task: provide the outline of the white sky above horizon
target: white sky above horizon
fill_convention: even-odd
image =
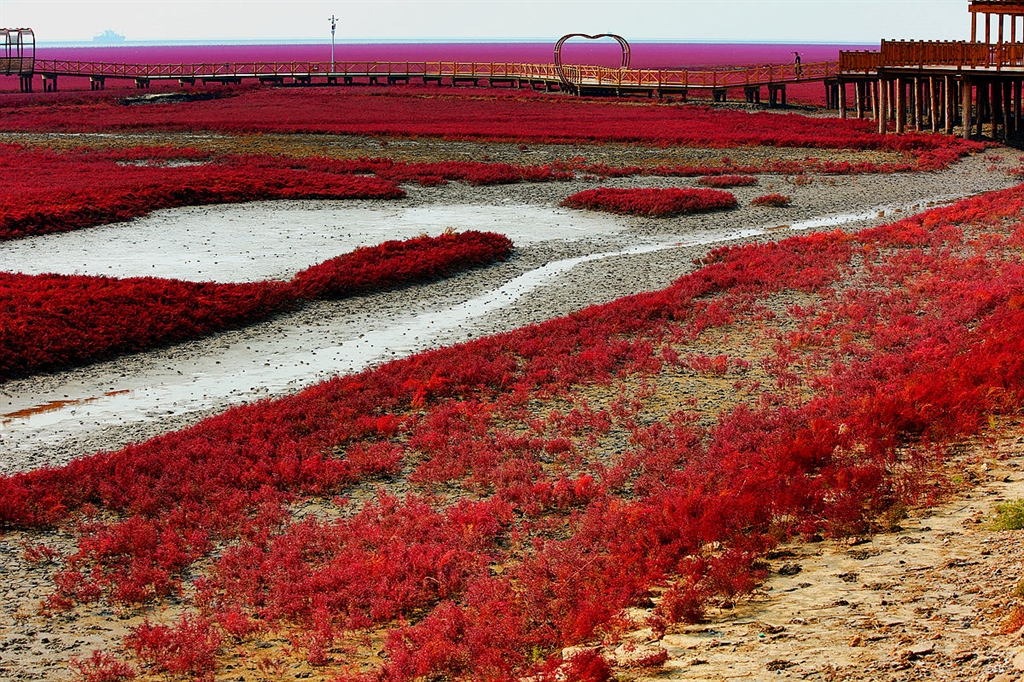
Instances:
[[[134,41],[330,39],[329,15],[338,15],[337,41],[388,40],[450,40],[553,39],[567,33],[615,32],[631,40],[862,43],[876,43],[883,38],[958,40],[968,38],[970,21],[965,0],[0,0],[0,27],[31,27],[39,42],[88,41],[108,28]]]

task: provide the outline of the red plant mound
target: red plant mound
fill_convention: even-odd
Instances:
[[[719,188],[724,188],[744,186],[750,186],[757,183],[757,177],[746,175],[716,175],[714,176],[706,176],[702,177],[698,180],[698,184],[708,187]]]
[[[161,208],[270,199],[322,198],[343,199],[383,199],[403,197],[405,192],[388,180],[298,166],[281,161],[275,164],[257,163],[237,157],[212,158],[209,154],[186,149],[147,148],[119,151],[82,150],[58,152],[0,144],[0,167],[6,168],[4,190],[0,195],[0,240],[47,233],[127,220]]]
[[[418,355],[322,384],[288,398],[236,408],[189,429],[54,468],[0,478],[0,528],[59,524],[78,537],[77,549],[61,558],[50,609],[101,600],[121,608],[173,595],[186,611],[176,623],[145,623],[126,642],[148,670],[206,676],[216,671],[225,639],[260,646],[263,632],[284,633],[309,662],[345,679],[520,679],[527,675],[607,675],[606,666],[592,655],[561,662],[561,647],[612,638],[627,607],[649,603],[652,587],[663,586],[651,624],[698,617],[708,599],[736,599],[764,576],[755,559],[780,540],[802,535],[863,533],[893,506],[927,502],[936,494],[943,449],[1024,407],[1024,187],[974,198],[855,235],[836,232],[714,251],[704,267],[659,292],[636,295],[521,330]],[[391,483],[406,496],[364,493]],[[706,393],[681,391],[682,383],[709,387]]]
[[[242,284],[197,283],[155,278],[128,278],[0,273],[0,377],[7,378],[49,369],[65,367],[190,339],[259,319],[280,310],[294,299],[288,284],[269,282]]]
[[[599,188],[580,192],[565,199],[561,205],[572,208],[604,211],[622,214],[658,217],[663,217],[723,210],[736,207],[738,202],[733,194],[723,191],[707,189],[651,188],[632,189]]]
[[[791,197],[777,193],[772,193],[770,194],[757,197],[751,200],[751,205],[766,207],[788,207],[791,203]]]
[[[290,283],[270,281],[244,284],[198,283],[155,278],[125,278],[0,273],[0,380],[46,370],[63,368],[199,337],[263,319],[288,307],[299,299],[338,298],[352,296],[445,277],[466,269],[508,258],[513,244],[504,236],[492,233],[468,232],[419,237],[405,242],[390,241],[374,247],[366,247],[302,271]]]
[[[458,271],[507,259],[512,249],[512,242],[504,235],[471,231],[463,233],[448,233],[435,237],[424,236],[404,241],[388,241],[378,246],[362,248],[312,267],[297,274],[293,281],[298,296],[308,299],[341,298],[380,289],[383,281],[390,287],[449,276]]]

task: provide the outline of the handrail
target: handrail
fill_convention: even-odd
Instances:
[[[936,66],[963,69],[983,68],[1000,70],[1005,67],[1024,67],[1024,45],[1017,43],[994,44],[960,41],[896,41],[882,40],[880,51],[840,51],[839,69],[844,73],[859,72],[870,73],[886,67],[898,68]]]
[[[227,80],[245,78],[276,79],[286,77],[394,77],[480,79],[523,79],[556,83],[561,81],[557,65],[507,62],[405,61],[398,62],[356,61],[335,62],[323,61],[138,64],[49,59],[35,61],[35,72],[48,76],[73,76],[103,78]],[[723,88],[814,81],[835,77],[839,71],[838,62],[816,62],[801,64],[781,64],[695,71],[685,70],[612,68],[586,65],[566,65],[562,67],[565,80],[574,87],[590,85],[653,88],[670,87]]]

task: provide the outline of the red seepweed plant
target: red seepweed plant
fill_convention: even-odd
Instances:
[[[241,89],[218,98],[163,106],[124,107],[113,94],[107,97],[70,97],[33,103],[16,96],[0,97],[0,130],[45,132],[158,131],[210,131],[239,134],[268,133],[316,133],[560,144],[613,143],[724,148],[756,145],[818,149],[884,150],[907,154],[914,159],[908,166],[926,170],[944,167],[967,153],[984,149],[983,145],[954,137],[912,133],[900,136],[878,135],[870,122],[718,109],[705,106],[651,103],[644,100],[610,101],[603,99],[572,98],[499,90],[476,91],[466,94],[448,89],[405,88],[399,90]]]
[[[562,201],[563,206],[574,208],[605,211],[622,214],[656,217],[666,217],[678,215],[709,212],[737,207],[737,201],[734,195],[725,191],[706,189],[652,188],[630,189],[602,188],[578,192]]]
[[[298,395],[230,410],[184,431],[49,469],[0,478],[0,526],[66,525],[80,535],[78,550],[64,559],[51,608],[98,599],[120,604],[149,603],[167,594],[187,601],[193,615],[164,631],[148,625],[133,635],[142,661],[154,671],[179,665],[174,643],[197,637],[212,653],[188,669],[192,675],[213,673],[219,633],[252,642],[265,627],[309,634],[308,659],[348,679],[519,679],[525,674],[607,677],[607,667],[593,657],[562,663],[560,647],[614,638],[625,608],[649,601],[652,588],[666,588],[654,614],[664,622],[699,619],[707,604],[740,598],[763,574],[756,558],[783,538],[865,532],[892,505],[929,501],[935,489],[925,483],[949,443],[979,432],[992,416],[1018,411],[1024,400],[1024,187],[974,198],[852,235],[839,232],[715,250],[701,268],[662,291],[636,295],[516,331],[422,354],[318,385]],[[697,385],[709,374],[716,387],[733,383],[734,401],[680,400],[681,385]],[[190,591],[179,591],[184,571],[202,557],[206,566]],[[407,495],[344,496],[394,481]],[[308,513],[300,520],[291,511],[300,499]]]
[[[790,206],[792,199],[788,196],[777,193],[772,193],[765,195],[756,197],[750,201],[751,205],[756,206],[780,208]]]
[[[306,300],[349,297],[447,277],[461,271],[507,259],[513,246],[503,235],[470,231],[384,243],[359,249],[299,272],[291,282],[266,281],[253,283],[201,283],[155,278],[114,278],[89,276],[0,274],[0,380],[46,370],[59,369],[199,337],[261,320]]]
[[[708,187],[717,188],[724,188],[744,186],[749,186],[757,184],[757,177],[746,175],[710,175],[702,177],[698,180],[698,184]]]

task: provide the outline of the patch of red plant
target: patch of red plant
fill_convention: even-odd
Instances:
[[[322,198],[341,199],[389,199],[403,197],[405,193],[391,181],[279,163],[249,163],[237,156],[218,159],[194,150],[155,147],[112,151],[83,150],[58,152],[0,144],[0,167],[5,169],[4,191],[0,195],[0,240],[47,233],[127,220],[161,208],[270,199]]]
[[[565,199],[561,205],[572,208],[603,211],[621,214],[655,217],[662,217],[724,210],[738,206],[734,195],[725,191],[706,189],[654,188],[622,189],[601,187],[576,193]]]
[[[252,88],[239,90],[231,96],[164,106],[123,106],[114,95],[104,98],[71,97],[67,103],[48,99],[36,104],[22,98],[0,98],[0,129],[7,131],[52,131],[85,132],[155,130],[192,132],[202,130],[239,134],[268,133],[316,133],[413,137],[565,144],[611,142],[722,148],[756,145],[825,149],[885,150],[912,155],[911,167],[927,170],[944,167],[967,153],[984,149],[983,145],[952,136],[911,133],[903,135],[879,135],[870,121],[809,117],[796,114],[754,113],[703,106],[563,97],[493,90],[465,93],[449,89],[406,88],[382,90],[286,89]]]
[[[698,184],[708,187],[717,188],[726,188],[744,186],[750,186],[757,183],[757,177],[746,175],[711,175],[702,177],[698,180]]]
[[[757,197],[751,200],[751,205],[765,207],[775,207],[780,208],[789,206],[791,203],[791,197],[777,193],[769,194]]]
[[[362,248],[299,272],[291,282],[268,281],[242,284],[201,283],[155,278],[128,278],[0,273],[0,379],[76,365],[191,339],[257,321],[279,312],[302,300],[348,297],[446,277],[461,271],[508,258],[513,244],[503,235],[471,231],[421,237]]]
[[[654,585],[670,585],[656,615],[666,621],[699,619],[707,599],[741,597],[764,576],[757,557],[782,538],[863,533],[885,509],[932,500],[934,467],[946,447],[979,432],[996,414],[1017,414],[1024,400],[1024,186],[971,199],[853,235],[837,232],[716,250],[701,268],[662,291],[640,294],[516,331],[429,352],[321,384],[294,396],[237,408],[179,432],[56,467],[0,478],[0,523],[4,528],[59,524],[78,534],[78,549],[63,559],[50,608],[88,601],[136,603],[179,594],[194,615],[169,630],[139,629],[139,654],[154,665],[210,675],[217,660],[180,661],[176,643],[197,640],[204,651],[224,629],[246,638],[250,622],[309,635],[309,659],[318,661],[343,636],[347,660],[363,661],[377,679],[517,679],[561,666],[560,648],[606,637],[624,608],[646,602]],[[658,390],[673,391],[679,373],[729,379],[753,397],[710,416],[686,404],[650,420]],[[703,342],[736,330],[765,341],[756,381],[748,364],[698,354]],[[348,502],[346,494],[392,480],[407,493]],[[294,503],[307,500],[343,508],[322,518],[293,516]],[[193,591],[180,589],[186,569],[209,557]],[[591,656],[578,674],[602,679],[601,664]],[[799,293],[799,303],[779,308],[780,294]],[[340,676],[362,674],[340,661]],[[608,399],[588,402],[587,391]]]

